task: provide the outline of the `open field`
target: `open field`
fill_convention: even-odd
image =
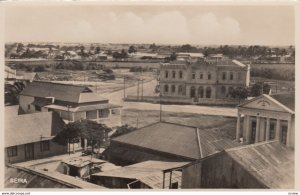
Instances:
[[[252,64],[251,67],[251,77],[261,77],[269,79],[290,81],[294,81],[295,79],[295,65],[293,64]]]
[[[96,92],[101,93],[107,93],[120,90],[124,88],[124,77],[126,77],[125,82],[125,86],[126,88],[137,85],[137,79],[143,79],[145,83],[157,78],[155,72],[129,72],[129,69],[114,69],[113,71],[116,79],[112,80],[102,81],[98,76],[96,70],[87,70],[83,71],[69,70],[58,70],[43,72],[38,73],[41,80],[48,81],[53,81],[53,82],[70,84],[87,85]]]
[[[221,135],[231,139],[235,139],[236,127],[236,117],[218,116],[189,113],[168,112],[163,111],[162,114],[162,121],[164,121],[197,127],[201,129],[208,129],[217,132]],[[123,124],[127,124],[131,126],[138,127],[142,127],[159,121],[159,110],[142,110],[128,109],[124,109],[122,114],[122,118]]]

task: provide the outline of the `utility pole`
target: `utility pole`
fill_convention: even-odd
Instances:
[[[139,100],[139,80],[138,78],[137,91],[137,100]]]
[[[145,79],[142,79],[141,82],[142,82],[141,95],[141,100],[143,100],[143,80]]]
[[[125,92],[125,75],[124,77],[124,100],[126,95]]]

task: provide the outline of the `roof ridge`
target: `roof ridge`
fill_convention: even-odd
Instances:
[[[203,156],[203,154],[201,144],[200,135],[198,130],[200,129],[196,128],[195,132],[196,130],[197,140],[198,145],[199,149],[198,147],[199,150],[200,158],[204,157]]]
[[[197,129],[197,127],[183,124],[170,122],[168,121],[162,121],[158,123],[163,123],[175,125],[187,127],[193,128]]]
[[[71,86],[75,87],[90,88],[86,85],[78,85],[74,84],[60,83],[48,81],[44,81],[36,80],[31,83],[44,83],[58,85]]]
[[[265,141],[252,144],[250,144],[239,146],[232,148],[226,149],[225,152],[228,152],[242,149],[246,148],[250,148],[261,145],[265,145],[266,144],[278,142],[279,144],[279,140],[268,140],[270,141]]]

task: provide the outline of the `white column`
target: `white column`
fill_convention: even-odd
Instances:
[[[240,117],[241,117],[239,113],[238,114],[237,119],[236,134],[236,141],[239,142],[241,134],[240,131]]]
[[[276,134],[275,139],[278,140],[280,139],[280,119],[277,119],[276,126]]]
[[[256,118],[256,131],[255,138],[255,142],[256,144],[259,140],[259,136],[260,122],[260,118],[258,115]]]
[[[250,142],[250,116],[248,115],[245,116],[246,118],[245,117],[246,121],[246,143],[249,144]]]
[[[291,131],[292,123],[291,125],[292,119],[289,119],[287,125],[287,137],[286,144],[287,146],[291,146],[290,142],[291,136]]]
[[[268,141],[270,136],[270,118],[266,118],[266,135],[265,140]]]

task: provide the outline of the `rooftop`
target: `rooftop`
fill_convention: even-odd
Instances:
[[[178,156],[184,157],[188,159],[199,159],[213,153],[229,148],[240,146],[240,144],[231,140],[227,138],[222,137],[216,133],[208,130],[201,130],[195,127],[188,126],[164,122],[158,122],[141,128],[137,130],[121,136],[112,139],[112,141],[136,146],[141,148],[145,148],[153,150]]]
[[[270,95],[270,97],[271,97],[279,102],[293,111],[295,111],[295,94],[291,93],[288,93],[284,94],[278,94]]]
[[[94,176],[99,177],[116,177],[121,178],[134,179],[139,180],[152,188],[162,188],[163,186],[163,171],[169,169],[181,167],[189,163],[190,162],[174,162],[154,161],[147,161],[135,164],[116,169],[110,171],[102,172],[94,174]],[[176,171],[172,173],[172,182],[177,181],[181,184],[181,173]],[[167,188],[169,184],[169,175],[164,177],[168,180],[164,182]]]
[[[294,188],[294,150],[289,149],[282,145],[277,141],[273,141],[271,142],[264,142],[235,148],[226,150],[226,153],[241,165],[245,169],[269,188],[276,189],[280,188],[283,189],[290,189]]]
[[[92,90],[86,86],[82,86],[74,85],[49,82],[48,82],[35,81],[31,83],[21,92],[21,96],[22,95],[37,97],[54,97],[56,101],[57,100],[58,100],[75,103],[82,103],[89,102],[100,101],[107,100],[92,92]]]
[[[43,140],[48,140],[55,136],[58,132],[62,130],[64,123],[57,113],[51,112],[39,112],[41,113],[28,114],[18,115],[18,116],[11,114],[6,113],[5,118],[5,147],[15,146],[18,145],[36,142]]]

